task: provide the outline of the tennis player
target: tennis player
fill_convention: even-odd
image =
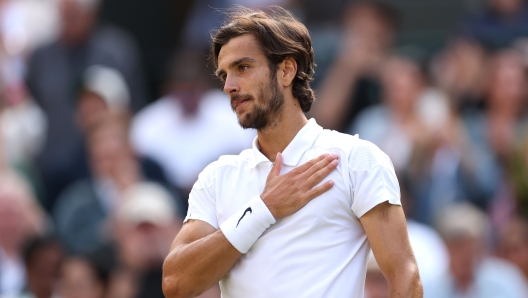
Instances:
[[[357,137],[323,129],[313,120],[305,117],[315,99],[310,85],[314,71],[314,55],[308,30],[286,10],[275,8],[268,12],[240,8],[230,13],[228,21],[213,35],[211,59],[242,127],[257,129],[257,135],[251,148],[236,156],[223,156],[205,168],[192,189],[189,199],[189,211],[164,263],[163,290],[167,298],[197,296],[219,283],[223,298],[318,297],[363,297],[367,258],[371,248],[388,283],[391,297],[423,297],[422,288],[416,263],[408,238],[404,214],[401,207],[398,182],[390,158],[374,145]]]

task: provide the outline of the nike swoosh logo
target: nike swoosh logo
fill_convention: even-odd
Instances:
[[[251,207],[248,207],[244,212],[242,216],[237,223],[236,227],[238,227],[239,224],[242,219],[246,214],[248,211],[251,215],[252,211]]]

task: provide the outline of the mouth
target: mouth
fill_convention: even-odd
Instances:
[[[248,101],[251,99],[249,98],[245,98],[243,99],[239,99],[232,101],[232,104],[231,104],[234,111],[236,111]]]

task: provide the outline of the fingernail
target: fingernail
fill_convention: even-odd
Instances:
[[[336,160],[337,158],[338,160],[339,156],[338,154],[332,154],[332,158],[333,156]]]
[[[338,161],[336,160],[334,160],[330,163],[334,166],[337,166],[338,165]]]

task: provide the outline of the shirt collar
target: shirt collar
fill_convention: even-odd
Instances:
[[[308,122],[296,135],[294,138],[285,149],[282,154],[284,164],[290,166],[297,166],[305,151],[312,145],[323,128],[316,123],[315,119],[311,118]],[[258,141],[258,137],[254,138],[252,146],[252,155],[249,161],[249,167],[254,167],[261,163],[270,160],[259,151]]]

